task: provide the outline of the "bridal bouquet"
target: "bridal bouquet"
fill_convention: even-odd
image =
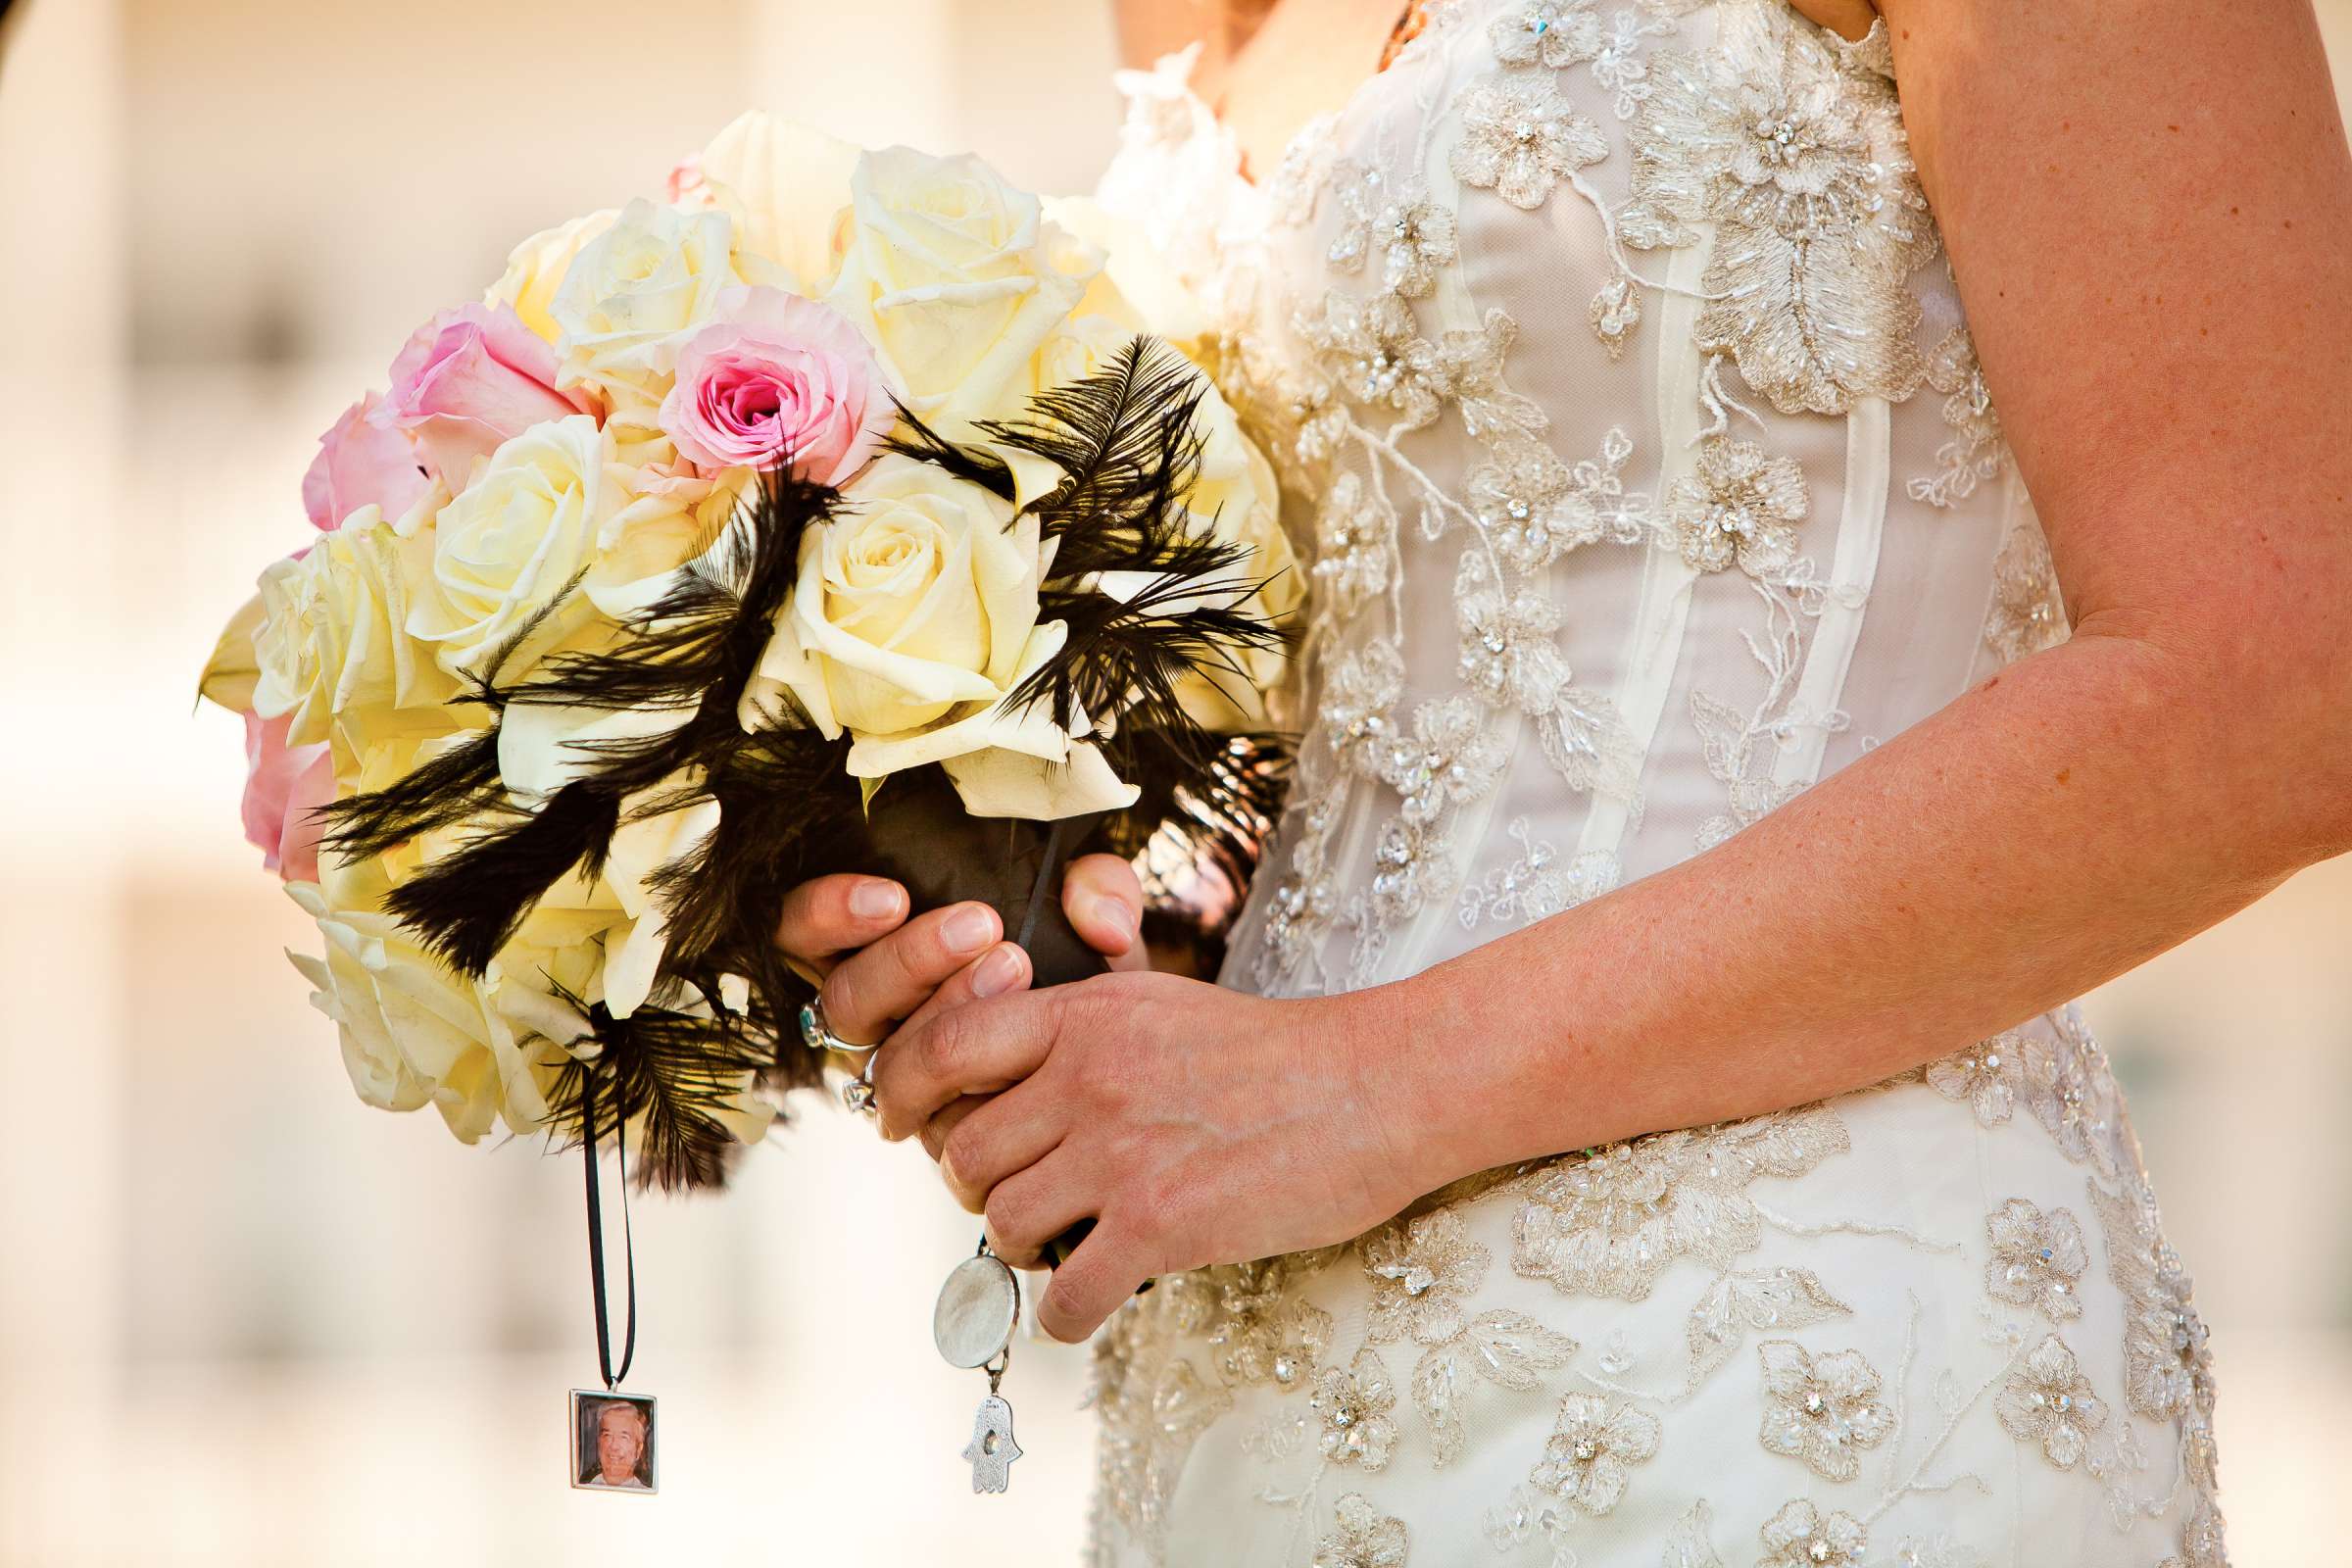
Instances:
[[[302,488],[313,535],[264,571],[204,672],[203,695],[245,715],[245,827],[323,939],[321,956],[292,956],[330,1017],[359,1096],[390,1110],[435,1105],[457,1137],[620,1126],[643,1183],[720,1182],[732,1149],[764,1133],[778,1090],[821,1077],[796,1023],[810,987],[771,947],[781,897],[807,876],[851,868],[900,876],[924,904],[988,897],[1030,936],[1041,981],[1085,967],[1054,953],[1058,864],[1082,845],[1142,846],[1174,789],[1207,786],[1217,771],[1211,732],[1257,729],[1299,590],[1275,519],[1275,478],[1188,352],[1199,322],[1148,252],[1085,206],[1040,204],[975,159],[853,149],[762,116],[745,116],[672,175],[665,198],[594,214],[527,239],[482,300],[436,315],[393,358],[387,392],[365,395],[328,429]]]

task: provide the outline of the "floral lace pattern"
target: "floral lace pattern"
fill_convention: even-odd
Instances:
[[[1563,1399],[1552,1435],[1546,1441],[1544,1459],[1532,1471],[1530,1483],[1595,1516],[1611,1512],[1625,1492],[1634,1466],[1653,1458],[1659,1446],[1661,1426],[1655,1417],[1641,1409],[1592,1395],[1571,1394]]]
[[[1781,6],[1719,7],[1717,45],[1705,55],[1666,54],[1653,64],[1651,92],[1635,126],[1634,198],[1618,219],[1626,243],[1644,249],[1693,245],[1699,223],[1715,225],[1696,340],[1701,350],[1732,355],[1742,376],[1784,412],[1844,413],[1855,397],[1908,398],[1926,371],[1913,338],[1921,309],[1904,281],[1938,246],[1906,148],[1892,83],[1857,67]]]
[[[1756,823],[1838,763],[1829,743],[1858,727],[1865,750],[1931,710],[1886,693],[1959,689],[1976,663],[2033,657],[2068,635],[2053,561],[2013,466],[1907,152],[1884,26],[1849,44],[1770,0],[1451,0],[1354,104],[1308,125],[1259,188],[1177,70],[1132,78],[1127,179],[1208,309],[1217,383],[1283,472],[1284,519],[1311,587],[1294,698],[1302,735],[1295,788],[1224,978],[1274,996],[1368,987],[1584,902]],[[1654,1133],[1469,1179],[1342,1247],[1173,1275],[1116,1314],[1098,1339],[1091,1399],[1102,1415],[1098,1561],[1226,1560],[1388,1568],[1489,1550],[1504,1565],[1981,1568],[2018,1521],[2054,1511],[2092,1563],[2224,1562],[2214,1479],[2212,1362],[2182,1266],[2165,1244],[2114,1075],[2075,1009],[2059,1008],[1864,1093],[1740,1121]],[[1882,618],[1909,615],[1937,636],[1865,635]]]
[[[1931,387],[1946,394],[1942,417],[1955,433],[1936,453],[1938,470],[1934,476],[1910,480],[1907,488],[1911,499],[1946,509],[1972,495],[1979,484],[1998,477],[2008,458],[1999,423],[1968,329],[1956,326],[1945,336],[1928,362],[1926,376]]]
[[[1849,1349],[1813,1356],[1793,1341],[1775,1340],[1757,1347],[1763,1367],[1764,1410],[1759,1436],[1767,1450],[1798,1459],[1827,1481],[1849,1481],[1859,1472],[1862,1450],[1881,1445],[1892,1427],[1891,1410],[1878,1398],[1883,1380],[1858,1351]]]
[[[2105,1424],[2108,1412],[2068,1348],[2055,1334],[2042,1339],[2002,1390],[1995,1406],[2001,1425],[2020,1441],[2038,1445],[2048,1462],[2062,1469],[2071,1468],[2082,1458],[2092,1435]]]
[[[1533,1180],[1515,1219],[1514,1271],[1549,1281],[1561,1292],[1643,1300],[1670,1263],[1690,1256],[1724,1269],[1759,1243],[1763,1221],[1747,1188],[1760,1178],[1799,1176],[1849,1146],[1842,1122],[1828,1106],[1816,1106],[1700,1131],[1658,1134],[1564,1160]]]
[[[2080,1316],[2082,1309],[2076,1285],[2087,1264],[2087,1250],[2079,1222],[2063,1207],[2045,1212],[2025,1198],[2011,1199],[1987,1219],[1991,1254],[1986,1266],[1986,1290],[1995,1299],[2035,1309],[2055,1324]]]

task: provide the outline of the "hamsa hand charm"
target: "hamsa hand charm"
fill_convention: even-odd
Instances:
[[[1007,1491],[1009,1465],[1023,1453],[1012,1436],[1012,1412],[1008,1402],[993,1393],[982,1401],[976,1413],[973,1437],[960,1455],[973,1465],[973,1492],[1002,1494]]]

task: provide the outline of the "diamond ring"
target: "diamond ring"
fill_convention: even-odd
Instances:
[[[871,1117],[879,1116],[874,1102],[875,1091],[870,1075],[876,1046],[847,1041],[832,1031],[824,1016],[820,996],[803,1004],[799,1013],[799,1026],[804,1043],[808,1049],[865,1054],[859,1074],[843,1087],[843,1101],[850,1108]]]

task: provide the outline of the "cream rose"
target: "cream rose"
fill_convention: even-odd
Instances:
[[[338,721],[363,729],[388,710],[437,708],[454,696],[454,687],[407,628],[413,607],[403,559],[410,547],[397,524],[372,506],[362,508],[297,557],[274,562],[261,576],[257,598],[258,619],[249,621],[254,677],[249,695],[253,711],[264,720],[287,715],[286,744],[297,747],[329,739]]]
[[[698,556],[717,548],[753,481],[747,469],[726,481],[650,480],[642,472],[607,469],[607,478],[622,504],[599,530],[580,591],[592,614],[575,606],[565,618],[574,628],[538,658],[576,652],[611,652],[624,641],[627,626],[672,592]],[[693,708],[638,706],[617,710],[526,702],[513,702],[504,710],[497,739],[501,778],[509,789],[526,797],[550,794],[594,767],[599,744],[665,735],[692,719]],[[510,676],[524,666],[510,660]]]
[[[733,264],[734,222],[723,210],[689,212],[637,199],[572,260],[550,305],[550,315],[561,329],[559,386],[591,383],[621,404],[658,404],[665,393],[676,338],[710,318],[720,292],[744,281]]]
[[[794,590],[758,673],[787,688],[825,734],[891,735],[928,725],[960,704],[993,702],[1004,694],[1036,623],[1042,564],[1037,521],[1014,518],[1011,504],[928,463],[885,455],[851,486],[836,516],[805,533]]]
[[[852,735],[848,771],[871,782],[912,766],[943,762],[975,814],[1052,817],[1134,799],[1083,738],[1090,732],[1083,714],[1066,731],[1054,723],[1046,704],[1011,709],[1004,701],[1032,671],[1060,649],[1067,631],[1060,621],[1038,624],[1039,584],[1051,561],[1033,517],[1015,517],[1011,504],[930,464],[894,456],[881,459],[849,490],[841,513],[805,535],[796,585],[742,704],[746,728],[792,719],[788,697],[826,736]]]
[[[1100,252],[1044,220],[1038,199],[1008,185],[977,157],[938,158],[893,147],[861,156],[852,178],[852,213],[838,276],[824,300],[861,328],[897,373],[914,411],[956,435],[966,434],[971,420],[1017,414],[1035,377],[1031,361],[1073,310],[1103,264]]]
[[[604,209],[535,234],[512,250],[506,271],[485,293],[483,304],[495,307],[502,304],[512,307],[529,329],[552,345],[559,341],[563,332],[552,313],[552,305],[569,268],[581,249],[601,236],[619,217],[617,210]]]
[[[611,438],[583,414],[536,426],[502,444],[478,469],[472,484],[442,508],[433,526],[411,543],[412,569],[418,580],[417,598],[406,624],[413,635],[432,645],[443,669],[510,680],[578,626],[593,608],[578,594],[558,601],[598,556],[600,535],[626,498],[607,471],[613,459]],[[501,643],[550,607],[555,607],[499,671],[486,667]]]
[[[546,1113],[533,1083],[522,1038],[495,1009],[485,983],[457,976],[380,908],[336,908],[315,883],[288,883],[287,891],[317,922],[326,950],[320,957],[289,953],[288,957],[313,985],[313,1003],[339,1026],[344,1061],[356,1091],[369,1104],[401,1112],[433,1103],[457,1138],[475,1143],[503,1119],[515,1131],[526,1131]],[[509,1083],[525,1087],[510,1116]]]
[[[693,190],[685,205],[705,204],[728,213],[735,224],[737,269],[752,282],[769,281],[798,294],[821,294],[833,279],[844,240],[842,220],[850,202],[852,174],[860,151],[853,145],[764,112],[751,111],[729,123],[692,163]],[[781,270],[774,278],[756,276],[763,266]]]

